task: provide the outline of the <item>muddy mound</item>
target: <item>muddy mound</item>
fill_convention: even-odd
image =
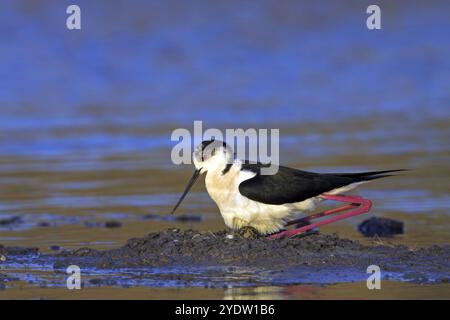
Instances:
[[[209,286],[300,283],[329,283],[367,280],[367,266],[374,265],[381,267],[383,279],[390,279],[423,283],[448,283],[450,276],[450,246],[435,246],[414,250],[404,246],[380,245],[363,245],[359,242],[341,238],[334,234],[314,234],[299,238],[275,240],[269,240],[247,231],[232,235],[226,232],[202,232],[190,230],[169,229],[158,233],[151,233],[144,237],[131,239],[122,247],[109,250],[96,250],[85,248],[48,254],[41,253],[34,248],[4,247],[0,245],[0,252],[2,271],[15,270],[19,264],[32,265],[38,268],[52,270],[55,275],[66,275],[66,268],[71,265],[78,265],[85,275],[91,273],[94,278],[87,285],[111,284],[113,280],[124,285],[136,284],[154,286],[164,285],[167,280],[181,285],[198,286]],[[7,279],[4,274],[0,279],[0,288],[5,286]],[[60,279],[54,283],[60,284]]]
[[[265,238],[248,238],[238,234],[231,235],[225,232],[200,232],[192,230],[183,231],[176,229],[170,229],[162,232],[149,234],[142,238],[131,239],[121,248],[104,251],[99,251],[86,248],[63,252],[55,255],[58,259],[55,264],[56,268],[74,264],[112,269],[116,268],[172,266],[241,266],[260,267],[272,269],[299,267],[315,270],[328,267],[339,268],[365,269],[370,265],[375,264],[384,270],[392,271],[408,269],[411,274],[418,271],[445,273],[450,269],[450,246],[437,246],[416,250],[412,250],[404,246],[365,246],[356,241],[341,238],[336,235],[316,234],[301,238],[274,240],[269,240]]]
[[[192,230],[182,231],[178,229],[170,229],[162,232],[149,234],[142,238],[129,239],[124,247],[106,251],[99,251],[86,248],[60,253],[58,257],[77,258],[87,258],[91,257],[100,258],[97,266],[107,268],[141,266],[184,265],[241,265],[252,266],[272,264],[291,265],[289,264],[323,262],[319,257],[326,258],[333,252],[341,250],[361,250],[361,245],[357,242],[340,238],[335,235],[312,235],[298,239],[269,240],[265,238],[238,234],[229,234],[224,231],[218,232],[200,232]]]

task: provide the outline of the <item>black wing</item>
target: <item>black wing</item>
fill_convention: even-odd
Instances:
[[[400,170],[374,171],[375,172],[353,173],[319,174],[280,166],[278,172],[274,175],[260,175],[261,168],[269,165],[259,164],[250,164],[246,163],[242,165],[242,170],[255,172],[256,176],[250,179],[243,181],[239,186],[239,190],[242,195],[256,201],[268,204],[280,205],[280,204],[300,202],[307,199],[318,196],[331,190],[349,185],[356,182],[366,181],[388,176],[390,175],[383,174]]]

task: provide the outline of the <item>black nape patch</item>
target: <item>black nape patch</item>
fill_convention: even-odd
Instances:
[[[222,172],[222,175],[225,175],[231,168],[233,164],[228,163]]]
[[[203,150],[212,143],[216,141],[216,140],[214,139],[210,139],[212,140],[205,140],[201,142],[201,149]],[[218,143],[220,143],[221,142],[223,147],[227,148],[228,147],[226,143],[219,140],[217,140]]]
[[[206,147],[210,144],[214,142],[216,140],[212,139],[214,140],[206,140],[202,141],[201,146],[202,151],[205,150]]]

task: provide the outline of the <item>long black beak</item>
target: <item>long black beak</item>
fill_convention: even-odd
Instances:
[[[175,214],[174,213],[185,197],[193,185],[200,175],[200,173],[201,169],[196,169],[198,170],[195,170],[193,175],[190,179],[182,195],[171,212],[171,214]]]

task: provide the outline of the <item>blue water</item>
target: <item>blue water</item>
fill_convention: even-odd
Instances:
[[[193,120],[200,119],[213,126],[223,123],[241,124],[300,124],[306,121],[332,121],[350,117],[393,116],[416,119],[449,117],[450,87],[449,3],[445,1],[429,3],[425,1],[409,5],[407,1],[382,6],[382,30],[370,31],[365,27],[365,2],[338,1],[320,5],[313,1],[285,3],[266,1],[244,5],[235,0],[220,4],[147,1],[78,1],[82,11],[82,31],[70,31],[65,28],[65,4],[53,0],[40,4],[32,1],[5,1],[0,9],[0,35],[3,40],[0,46],[0,96],[2,132],[6,134],[26,129],[44,130],[65,127],[79,128],[112,125],[120,127],[146,127],[160,124],[191,125]],[[42,152],[60,151],[77,146],[61,146],[42,137]],[[105,136],[96,133],[91,144],[101,143]],[[4,140],[8,145],[14,138],[13,134]],[[125,142],[132,146],[135,142],[129,136]]]

